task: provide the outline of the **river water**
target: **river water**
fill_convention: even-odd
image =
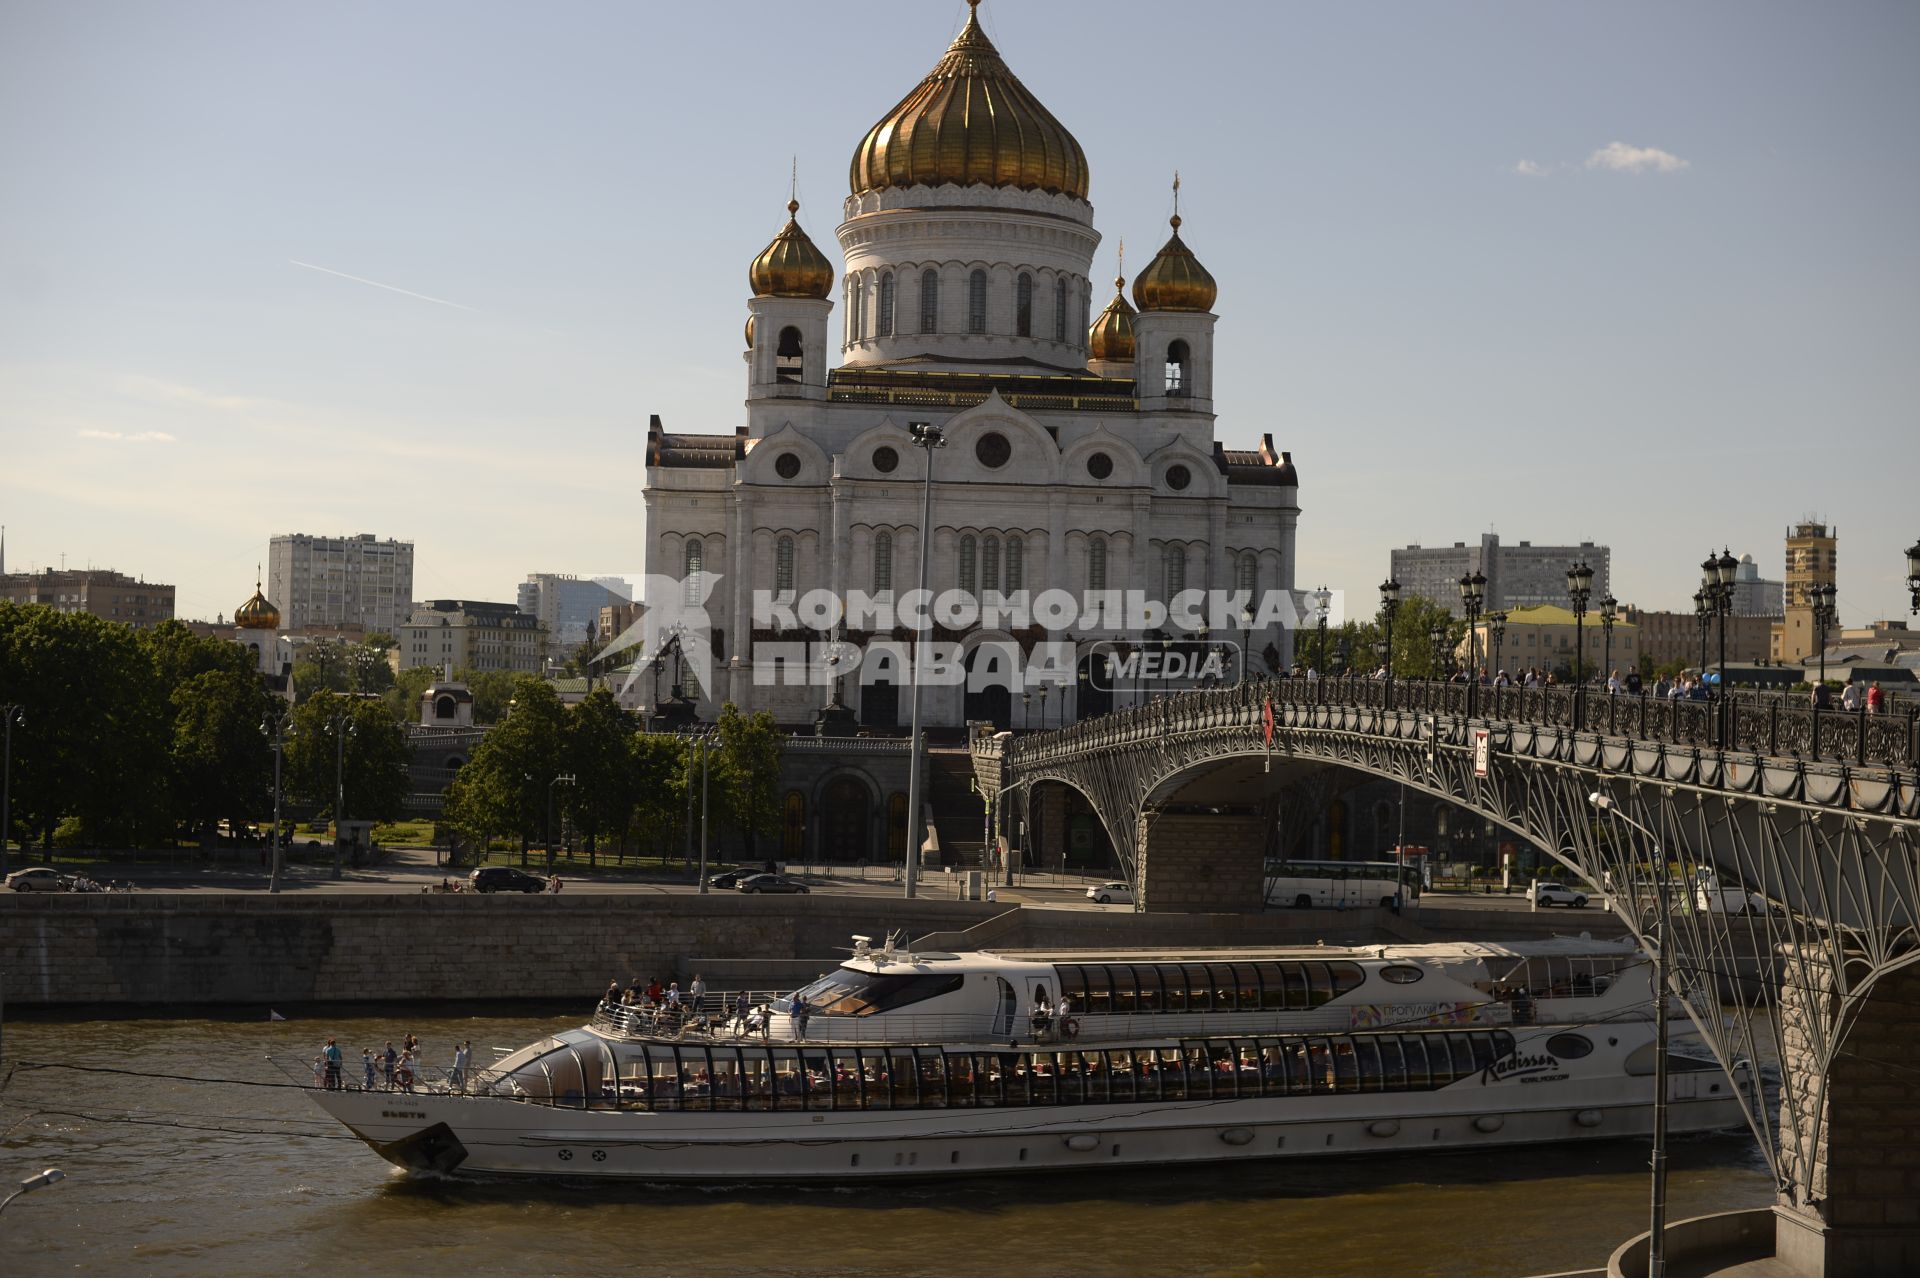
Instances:
[[[15,1021],[4,1027],[4,1064],[13,1071],[0,1100],[0,1185],[56,1165],[71,1179],[17,1200],[0,1219],[0,1266],[9,1274],[255,1275],[300,1272],[469,1276],[641,1272],[665,1275],[1110,1275],[1519,1276],[1603,1265],[1609,1250],[1646,1225],[1647,1149],[1643,1142],[1521,1152],[1366,1159],[815,1189],[570,1185],[508,1186],[408,1179],[330,1121],[296,1090],[30,1068],[35,1061],[281,1084],[266,1054],[315,1054],[327,1033],[337,1033],[350,1061],[411,1029],[425,1044],[429,1065],[446,1065],[455,1039],[472,1039],[477,1063],[585,1018],[583,1010],[542,1016],[429,1016],[408,1012],[268,1023],[219,1020]],[[1744,1135],[1680,1139],[1671,1160],[1671,1218],[1771,1202],[1770,1182],[1752,1140]]]

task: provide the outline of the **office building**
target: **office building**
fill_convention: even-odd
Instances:
[[[1461,577],[1478,571],[1487,578],[1485,607],[1488,611],[1517,609],[1543,605],[1564,607],[1568,603],[1566,573],[1576,563],[1586,563],[1594,572],[1590,595],[1594,605],[1610,591],[1610,549],[1589,541],[1573,545],[1537,545],[1525,540],[1505,546],[1497,534],[1487,533],[1475,543],[1456,542],[1450,547],[1424,547],[1416,544],[1390,552],[1390,576],[1402,586],[1403,597],[1419,596],[1448,608],[1455,616],[1464,616],[1458,583]]]
[[[284,628],[297,633],[320,627],[359,628],[361,632],[395,634],[412,606],[414,543],[379,538],[369,533],[328,538],[299,533],[272,537],[268,555],[267,594],[281,609]]]

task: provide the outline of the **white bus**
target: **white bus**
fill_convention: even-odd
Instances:
[[[1281,908],[1353,908],[1379,906],[1390,908],[1420,895],[1419,868],[1386,861],[1374,862],[1331,860],[1290,860],[1268,863],[1266,870],[1266,904]]]

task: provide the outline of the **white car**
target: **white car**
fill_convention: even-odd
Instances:
[[[48,867],[34,867],[9,873],[5,880],[5,885],[14,891],[23,892],[34,891],[61,892],[70,891],[72,886],[69,878]]]
[[[1576,908],[1585,908],[1590,900],[1586,893],[1552,880],[1540,880],[1534,884],[1534,903],[1541,907],[1560,905]]]
[[[1097,904],[1132,904],[1134,900],[1129,883],[1121,882],[1110,882],[1090,887],[1086,890],[1086,896]]]
[[[1751,915],[1765,916],[1775,912],[1774,908],[1763,894],[1747,891],[1737,885],[1702,884],[1696,891],[1696,907],[1700,913],[1717,913],[1736,916]]]

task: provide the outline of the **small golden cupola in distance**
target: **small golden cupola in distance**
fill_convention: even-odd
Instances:
[[[755,297],[791,297],[825,299],[831,294],[834,275],[831,263],[797,223],[798,200],[790,199],[787,206],[789,217],[782,229],[752,263],[749,274],[750,286]]]
[[[1183,222],[1178,211],[1179,180],[1177,174],[1174,181],[1174,211],[1170,219],[1171,237],[1134,281],[1134,301],[1140,311],[1210,313],[1218,292],[1216,281],[1184,243],[1179,232]]]
[[[1090,327],[1088,338],[1088,351],[1090,360],[1097,362],[1131,363],[1135,359],[1136,346],[1134,324],[1135,308],[1127,302],[1124,290],[1124,242],[1121,243],[1119,272],[1114,280],[1115,294]]]

